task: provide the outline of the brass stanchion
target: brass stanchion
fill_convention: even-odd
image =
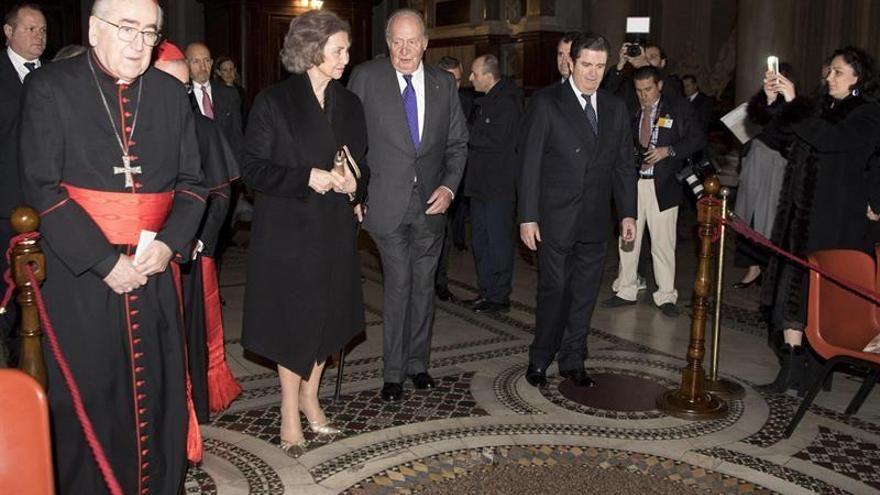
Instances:
[[[705,330],[711,282],[711,266],[714,229],[719,213],[719,205],[700,201],[698,205],[698,220],[700,244],[699,261],[694,287],[692,319],[690,338],[687,354],[687,364],[682,370],[681,386],[677,389],[667,390],[657,398],[657,408],[669,415],[689,420],[707,420],[716,419],[725,415],[727,410],[726,402],[707,393],[704,386],[705,376],[702,364],[705,352]],[[721,185],[715,176],[705,179],[704,186],[706,193],[716,198]]]
[[[710,361],[708,371],[708,377],[705,383],[705,388],[707,392],[721,399],[729,400],[742,398],[745,393],[744,388],[738,383],[718,377],[718,367],[720,343],[721,319],[721,311],[725,250],[725,238],[726,226],[723,222],[719,221],[718,225],[719,232],[718,253],[716,269],[716,282],[713,333],[710,345]],[[720,190],[721,200],[720,220],[728,217],[728,202],[730,191],[726,186]]]
[[[20,309],[21,329],[20,327],[21,347],[19,369],[31,376],[45,389],[47,381],[45,364],[42,348],[42,334],[34,289],[29,281],[25,267],[30,265],[38,282],[42,283],[45,279],[45,257],[36,240],[27,240],[16,245],[13,249],[10,262],[12,277],[18,291],[16,299]],[[29,207],[21,206],[13,210],[11,221],[12,227],[17,234],[36,232],[39,226],[39,214]]]

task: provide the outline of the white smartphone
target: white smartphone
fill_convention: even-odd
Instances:
[[[772,55],[767,58],[767,69],[777,75],[779,74],[779,60],[777,56],[772,56]]]

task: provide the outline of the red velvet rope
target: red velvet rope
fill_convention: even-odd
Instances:
[[[721,220],[733,230],[754,243],[758,244],[787,259],[810,270],[816,271],[822,276],[868,300],[880,306],[880,293],[874,291],[851,282],[827,271],[820,267],[798,257],[778,247],[764,237],[759,233],[751,228],[739,218],[731,217],[731,218]]]
[[[48,343],[63,376],[70,394],[78,420],[81,426],[85,437],[109,491],[113,495],[124,495],[102,447],[83,403],[82,397],[69,366],[58,343],[54,328],[49,318],[38,282],[31,266],[28,263],[25,267],[28,279],[34,290],[40,320],[47,337]],[[31,232],[13,237],[10,242],[10,246],[6,253],[8,261],[11,257],[12,248],[18,243],[38,239],[40,235],[36,232]],[[12,282],[11,269],[7,269],[4,275],[7,284],[7,290],[1,306],[5,307],[11,297],[12,291],[15,286]]]

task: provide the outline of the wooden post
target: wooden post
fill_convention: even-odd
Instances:
[[[34,273],[39,284],[45,280],[45,258],[36,240],[29,240],[18,244],[13,249],[10,262],[12,277],[18,291],[16,301],[19,305],[21,325],[20,329],[21,347],[19,369],[31,376],[46,389],[46,369],[42,346],[42,334],[34,289],[31,285],[25,268],[29,265]],[[11,219],[12,227],[17,234],[36,232],[39,226],[39,215],[30,207],[20,206],[13,211]]]
[[[682,370],[681,388],[668,390],[657,398],[658,409],[672,416],[690,420],[708,420],[720,418],[726,413],[727,407],[725,402],[709,394],[704,388],[705,374],[702,364],[705,353],[706,324],[712,280],[713,239],[720,216],[720,203],[717,196],[720,189],[720,183],[716,177],[712,176],[703,181],[706,193],[716,200],[712,203],[700,202],[697,210],[700,243],[699,262],[694,287],[692,319],[690,340],[687,352],[687,364]]]

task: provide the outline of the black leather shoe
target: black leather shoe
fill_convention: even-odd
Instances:
[[[484,300],[480,300],[480,301],[472,306],[473,311],[477,313],[487,313],[508,312],[510,309],[510,304],[505,304],[488,301]]]
[[[665,303],[659,306],[660,311],[666,316],[672,318],[678,317],[680,315],[680,311],[674,303]]]
[[[595,381],[582,369],[572,370],[560,371],[560,376],[566,378],[578,387],[582,387],[586,388],[595,387],[596,385]]]
[[[607,308],[616,308],[631,305],[635,305],[637,301],[631,301],[627,300],[615,295],[601,303],[601,306]]]
[[[454,295],[450,291],[447,286],[435,285],[435,291],[437,298],[441,301],[445,302],[450,301],[454,301],[455,299]]]
[[[484,302],[485,300],[481,297],[476,297],[478,298],[471,299],[467,299],[462,301],[465,305],[470,307],[473,308],[478,305]]]
[[[415,375],[411,376],[412,381],[415,388],[420,390],[429,389],[433,389],[436,385],[434,379],[426,372],[422,372]]]
[[[533,366],[532,364],[529,364],[525,374],[526,380],[530,385],[537,387],[544,385],[546,382],[546,369]]]
[[[386,382],[383,387],[381,392],[381,396],[383,400],[387,402],[396,401],[400,400],[402,396],[403,389],[401,383],[396,383]]]

